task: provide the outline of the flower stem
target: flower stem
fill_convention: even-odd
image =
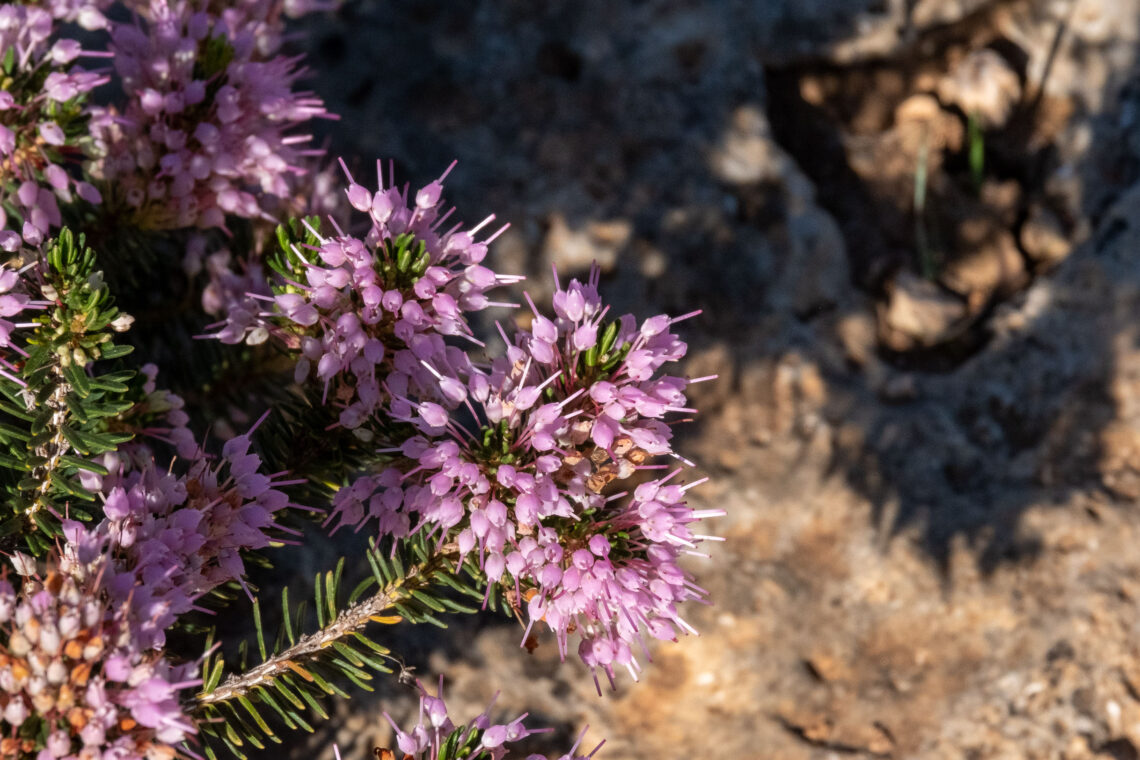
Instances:
[[[213,690],[195,695],[197,709],[249,696],[255,688],[269,685],[277,678],[289,672],[304,673],[302,663],[315,659],[339,641],[362,629],[370,622],[394,623],[403,620],[396,606],[413,597],[413,593],[429,585],[431,576],[440,566],[441,555],[435,555],[422,564],[409,567],[403,575],[388,583],[370,597],[343,610],[330,622],[319,630],[301,637],[291,646],[269,657],[265,661],[242,673],[230,675]]]

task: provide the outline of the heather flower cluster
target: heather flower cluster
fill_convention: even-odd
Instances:
[[[684,493],[696,483],[678,483],[685,461],[672,452],[668,415],[692,413],[683,393],[690,380],[658,373],[663,366],[684,356],[686,345],[667,330],[676,320],[661,315],[639,324],[629,315],[606,323],[607,311],[597,294],[597,267],[585,284],[575,280],[554,292],[554,321],[534,310],[532,326],[508,341],[506,353],[483,368],[468,360],[435,367],[426,358],[422,362],[438,379],[441,399],[421,402],[395,391],[387,412],[421,432],[398,447],[404,463],[360,478],[337,494],[331,519],[356,526],[376,518],[382,534],[405,536],[425,529],[455,543],[460,558],[472,557],[491,585],[497,583],[526,599],[531,626],[542,621],[554,632],[561,654],[566,655],[569,633],[579,632],[578,654],[586,664],[613,679],[614,667],[623,666],[637,679],[636,650],[645,651],[643,636],[671,640],[680,632],[695,632],[681,616],[677,605],[704,597],[678,564],[705,536],[693,533],[690,524],[722,512],[690,508]],[[654,458],[672,457],[682,465],[664,477],[639,484],[630,492],[616,490],[640,472],[660,469]]]
[[[436,696],[431,695],[420,681],[415,684],[419,695],[419,709],[417,723],[410,731],[403,731],[386,711],[384,716],[394,731],[400,753],[407,760],[446,760],[451,757],[465,757],[471,760],[500,760],[510,754],[512,744],[518,743],[533,735],[548,732],[552,729],[532,729],[524,726],[525,713],[509,723],[499,724],[493,723],[490,716],[496,699],[479,715],[466,724],[457,726],[452,720],[442,696],[443,680],[441,676]],[[587,755],[578,755],[577,751],[585,732],[584,730],[571,750],[557,760],[590,760],[603,744],[598,745]],[[543,755],[533,754],[527,756],[527,760],[547,760]],[[340,760],[340,750],[334,747],[336,759]],[[379,750],[376,755],[383,758],[385,750]]]
[[[140,760],[173,756],[172,748],[194,732],[177,698],[178,691],[196,685],[194,664],[175,666],[140,646],[122,606],[107,601],[97,589],[109,561],[84,547],[75,547],[42,579],[35,575],[34,563],[27,556],[19,560],[26,577],[18,594],[8,579],[0,579],[0,709],[0,756],[8,758],[73,758],[85,760]],[[47,735],[43,749],[37,748],[36,735]]]
[[[93,529],[80,536],[92,552],[111,554],[114,560],[103,573],[102,585],[111,599],[127,608],[135,639],[143,649],[163,647],[166,631],[206,593],[229,580],[244,583],[243,551],[265,548],[288,530],[274,524],[274,514],[292,505],[282,487],[296,482],[282,479],[283,473],[262,474],[260,456],[249,452],[249,433],[227,440],[219,459],[211,459],[195,444],[189,468],[182,476],[158,469],[147,446],[134,446],[126,458],[117,453],[103,458],[108,475],[85,474],[85,485],[104,494],[104,519]]]
[[[361,238],[346,234],[337,226],[336,237],[322,237],[310,227],[319,244],[293,246],[296,279],[284,279],[274,296],[234,287],[244,279],[226,269],[213,278],[206,295],[219,304],[226,302],[227,318],[214,335],[226,343],[261,343],[271,336],[300,349],[294,380],[301,383],[312,375],[322,387],[323,395],[340,406],[340,424],[356,429],[381,408],[389,393],[403,394],[412,389],[419,397],[447,394],[435,365],[467,361],[463,351],[445,344],[444,337],[457,337],[476,344],[465,315],[495,305],[485,291],[518,278],[500,275],[482,265],[489,244],[503,229],[480,242],[474,237],[493,217],[466,231],[459,223],[442,229],[454,209],[446,209],[441,186],[450,169],[409,198],[409,187],[397,188],[392,180],[373,193],[353,180],[346,167],[348,201],[353,208],[368,215],[369,229]]]
[[[332,0],[244,0],[238,3],[199,3],[186,0],[128,0],[117,13],[109,14],[113,0],[55,0],[42,4],[3,4],[0,13],[0,249],[12,253],[22,245],[38,247],[62,224],[63,207],[80,201],[105,205],[103,212],[140,229],[227,228],[226,215],[249,219],[270,219],[267,210],[295,204],[295,193],[322,153],[306,146],[310,136],[297,129],[313,118],[331,117],[318,97],[293,88],[305,72],[298,58],[280,54],[286,18],[337,6]],[[102,36],[106,49],[86,49],[60,25],[66,21]]]
[[[0,738],[15,757],[132,759],[174,757],[173,748],[194,733],[193,723],[183,712],[180,691],[201,684],[193,678],[196,665],[171,666],[161,655],[167,631],[209,591],[226,582],[243,580],[245,573],[241,552],[269,545],[274,513],[290,505],[279,477],[260,474],[261,458],[248,452],[248,434],[228,440],[219,462],[211,462],[199,448],[185,476],[157,470],[146,445],[135,445],[125,454],[106,455],[107,475],[86,474],[84,485],[103,494],[103,519],[93,528],[65,519],[62,559],[44,582],[24,580],[19,599],[10,582],[0,580],[0,624],[12,622],[0,650]],[[31,717],[50,726],[45,755],[33,753],[33,742],[16,732]],[[34,561],[18,555],[14,563],[29,576],[34,572]],[[167,401],[177,396],[152,389],[148,398]]]
[[[0,52],[3,56],[0,80],[0,249],[13,253],[22,243],[39,246],[61,223],[60,202],[71,203],[74,195],[93,203],[100,202],[100,194],[91,183],[73,176],[89,147],[82,101],[90,91],[109,80],[102,72],[87,70],[75,62],[80,58],[94,56],[73,39],[53,39],[54,21],[51,12],[34,6],[6,4],[0,7]]]
[[[97,170],[116,207],[126,208],[133,223],[142,229],[225,228],[227,214],[250,219],[263,217],[265,197],[289,197],[294,179],[306,172],[305,161],[321,152],[303,147],[311,137],[291,131],[299,124],[328,115],[319,97],[291,89],[304,72],[296,58],[267,54],[278,45],[278,15],[275,3],[243,3],[229,9],[224,3],[215,15],[186,0],[152,0],[134,22],[113,25],[111,50],[115,69],[124,87],[125,106],[94,109],[93,132],[105,155]],[[256,19],[253,12],[274,12],[274,18]]]

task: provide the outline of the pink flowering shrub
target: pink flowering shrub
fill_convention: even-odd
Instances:
[[[563,657],[577,654],[601,689],[624,671],[637,681],[655,642],[694,633],[685,603],[709,601],[681,560],[702,551],[699,521],[722,513],[690,504],[695,468],[674,447],[673,425],[695,414],[682,370],[686,347],[675,326],[689,317],[613,315],[600,294],[600,271],[560,283],[544,309],[524,295],[530,313],[483,335],[472,314],[518,306],[508,290],[522,279],[489,266],[493,216],[468,227],[442,195],[451,168],[414,193],[378,161],[376,186],[367,186],[309,146],[311,119],[330,118],[319,97],[299,88],[304,63],[286,52],[285,19],[337,7],[330,1],[53,0],[0,6],[0,550],[0,757],[90,760],[238,756],[328,716],[322,703],[349,683],[367,688],[402,659],[377,638],[376,623],[443,623],[443,614],[513,613],[526,647],[547,637]],[[389,718],[398,752],[415,760],[500,759],[541,733],[518,718],[500,723],[491,708],[465,724],[454,724],[442,700],[442,679],[434,696],[418,681],[419,722],[407,731]],[[370,547],[317,574],[312,619],[288,592],[264,594],[270,563],[288,571],[298,544],[345,527],[368,536]],[[584,760],[578,745],[560,760]]]

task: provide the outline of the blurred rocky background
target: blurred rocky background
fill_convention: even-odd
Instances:
[[[550,292],[550,267],[580,275],[595,259],[603,268],[603,294],[621,310],[704,314],[684,324],[690,375],[720,373],[720,381],[693,387],[700,418],[686,433],[686,449],[713,479],[693,496],[729,513],[709,528],[728,539],[691,568],[716,603],[688,611],[701,636],[658,648],[643,681],[600,697],[580,663],[560,663],[549,639],[528,655],[511,623],[464,621],[450,633],[405,632],[404,647],[419,676],[446,673],[453,715],[472,716],[500,689],[499,709],[557,727],[536,749],[560,752],[586,723],[605,760],[895,758],[1140,759],[1140,83],[1140,0],[496,0],[349,0],[338,14],[305,25],[314,87],[343,118],[325,129],[333,153],[359,157],[365,174],[375,157],[393,158],[404,179],[428,181],[457,157],[447,193],[469,222],[492,212],[513,226],[492,248],[495,264]],[[331,737],[352,760],[392,741],[381,711],[407,715],[415,698],[393,681],[341,710],[337,730],[297,744],[290,757],[331,757]]]

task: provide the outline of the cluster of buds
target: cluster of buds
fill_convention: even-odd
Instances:
[[[104,559],[86,556],[83,564],[74,553],[44,578],[26,577],[18,595],[8,580],[0,580],[0,757],[45,760],[55,758],[137,760],[173,756],[172,747],[193,733],[193,726],[183,714],[177,697],[180,690],[200,683],[192,679],[194,666],[174,667],[154,653],[141,652],[132,638],[130,628],[118,609],[109,607],[97,587]],[[29,576],[34,572],[30,558],[19,561]],[[47,736],[43,748],[37,752],[37,735]],[[29,731],[29,722],[39,728]]]

